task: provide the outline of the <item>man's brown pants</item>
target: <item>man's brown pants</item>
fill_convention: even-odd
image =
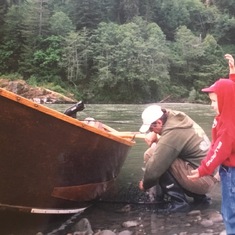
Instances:
[[[215,185],[216,182],[218,182],[217,179],[212,176],[208,176],[200,177],[199,179],[195,180],[188,179],[187,175],[191,175],[191,170],[196,169],[191,166],[189,162],[183,161],[182,159],[178,158],[172,163],[172,164],[169,169],[169,170],[177,181],[181,186],[183,188],[190,192],[198,194],[206,194],[210,192]],[[152,157],[154,150],[154,148],[149,148],[144,154],[144,159],[145,161]]]

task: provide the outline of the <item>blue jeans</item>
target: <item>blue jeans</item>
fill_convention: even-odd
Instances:
[[[235,167],[230,167],[220,166],[219,172],[221,180],[221,187],[222,199],[221,210],[226,230],[227,235],[235,235]]]

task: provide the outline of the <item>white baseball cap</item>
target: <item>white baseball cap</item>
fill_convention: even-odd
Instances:
[[[144,133],[148,131],[152,123],[159,119],[163,114],[163,113],[160,106],[156,105],[152,105],[148,107],[143,111],[142,116],[143,124],[139,130],[142,133]]]

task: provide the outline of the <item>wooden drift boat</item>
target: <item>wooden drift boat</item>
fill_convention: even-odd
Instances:
[[[74,202],[78,205],[88,202],[99,197],[110,188],[117,177],[121,169],[130,149],[136,143],[129,137],[123,137],[119,132],[113,131],[106,126],[106,131],[96,128],[74,118],[34,102],[10,92],[4,89],[0,89],[0,160],[1,164],[0,177],[0,208],[17,209],[34,213],[75,213],[81,209],[74,208]]]

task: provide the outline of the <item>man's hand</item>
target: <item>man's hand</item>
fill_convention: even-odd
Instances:
[[[225,59],[229,60],[228,61],[230,72],[230,74],[235,74],[234,57],[233,59],[233,56],[230,54],[225,54],[224,58],[225,56]]]
[[[191,173],[191,175],[187,175],[187,178],[193,180],[195,180],[199,178],[200,176],[199,177],[199,172],[197,168],[196,170],[192,170]]]
[[[153,132],[150,132],[146,135],[145,140],[145,141],[150,148],[152,144],[153,143],[158,141],[157,134]]]
[[[219,170],[214,176],[214,177],[218,182],[222,180],[220,180]]]
[[[143,181],[142,179],[139,183],[139,188],[141,191],[145,191],[144,187],[143,186]]]

